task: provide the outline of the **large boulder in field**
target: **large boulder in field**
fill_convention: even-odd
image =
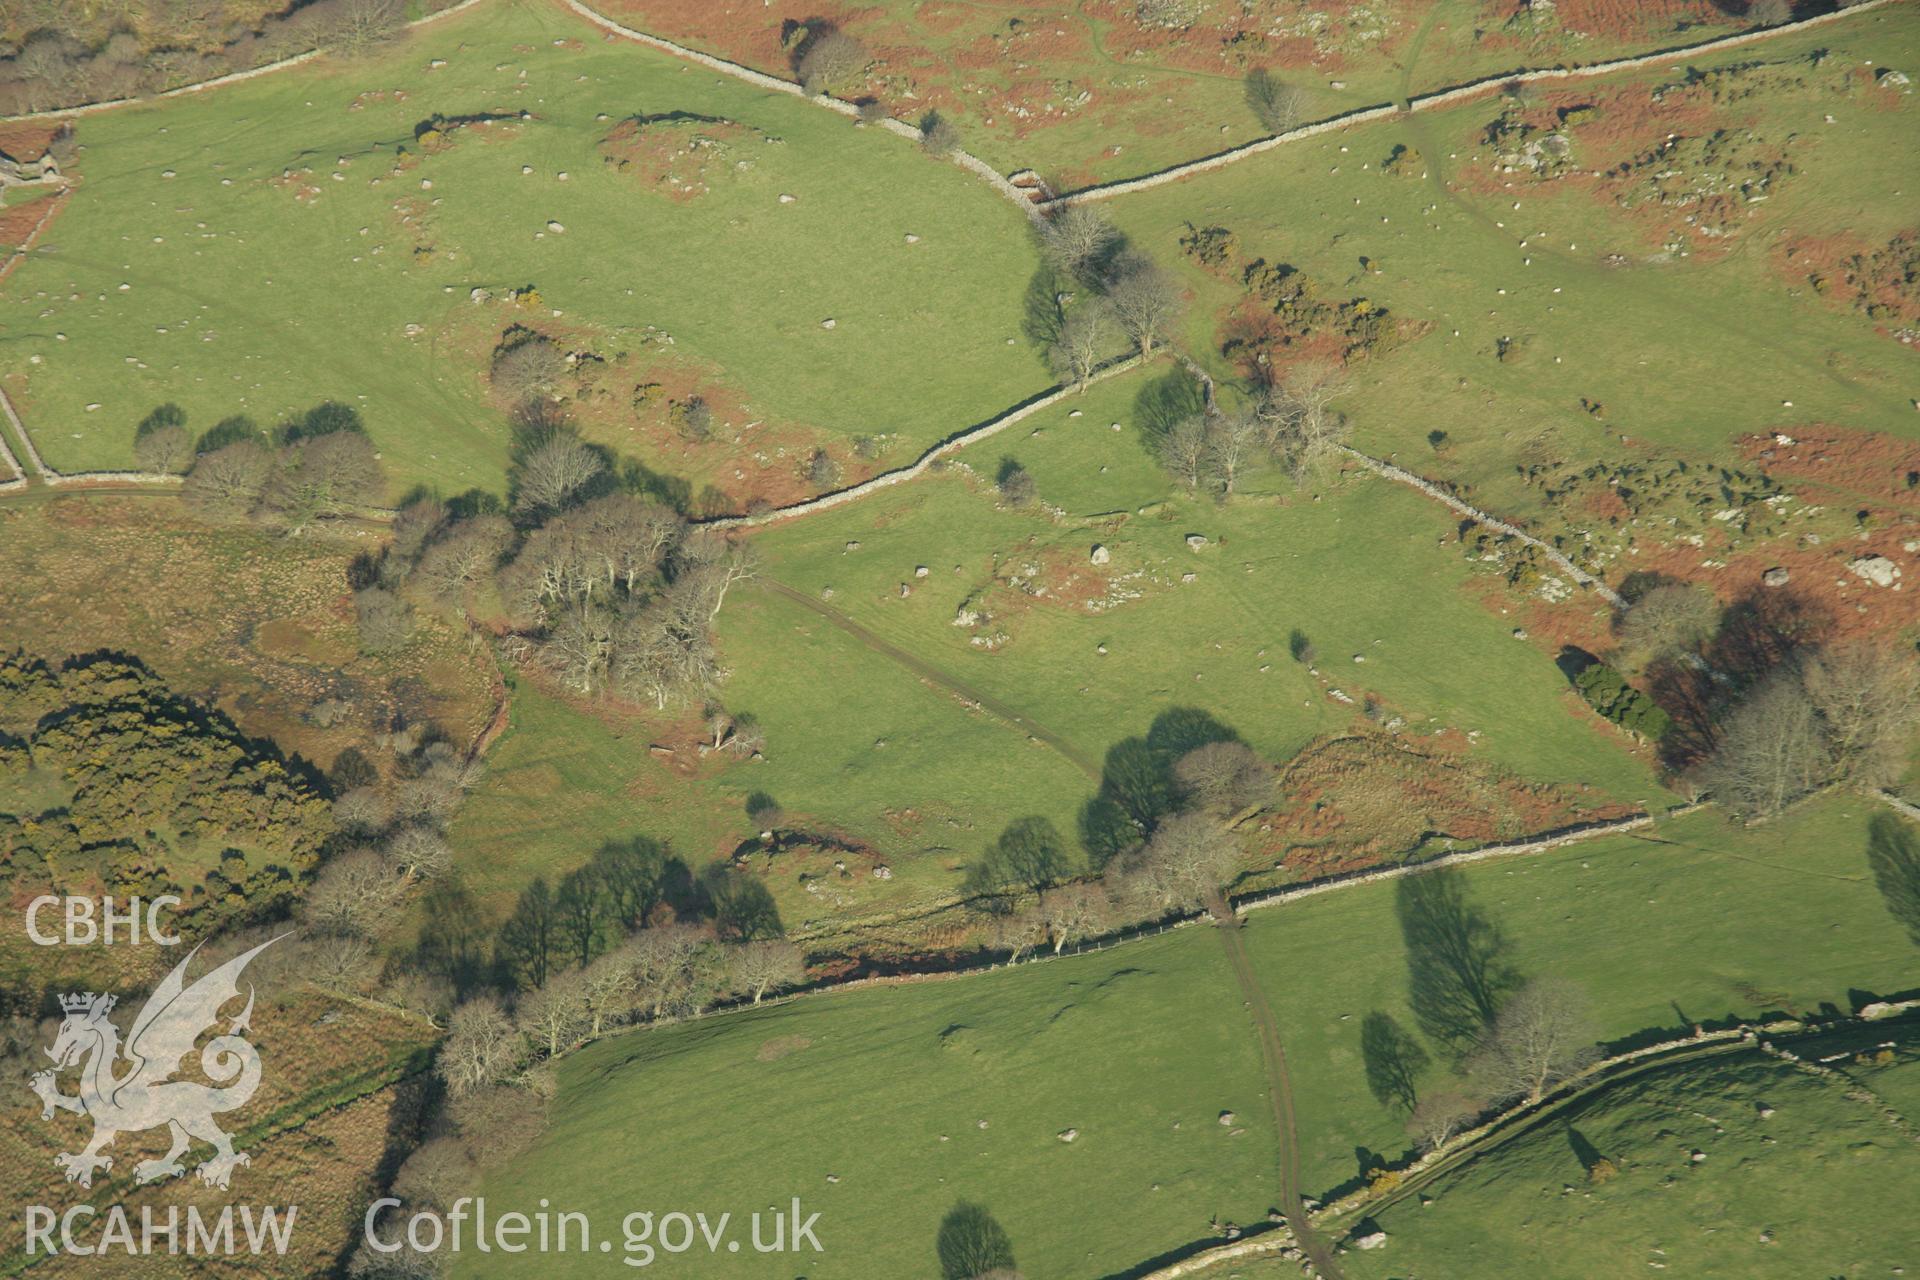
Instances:
[[[1857,558],[1848,564],[1848,570],[1858,577],[1878,587],[1891,587],[1901,575],[1901,570],[1893,561],[1883,555],[1870,555]]]

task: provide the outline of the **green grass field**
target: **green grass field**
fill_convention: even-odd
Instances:
[[[939,1219],[960,1199],[981,1202],[1005,1225],[1026,1275],[1102,1275],[1208,1232],[1211,1218],[1248,1223],[1264,1216],[1274,1195],[1273,1137],[1263,1102],[1258,1050],[1217,941],[1193,928],[1102,955],[978,977],[833,996],[609,1040],[564,1062],[556,1122],[539,1147],[485,1185],[489,1203],[503,1207],[542,1198],[611,1222],[633,1209],[745,1214],[798,1198],[820,1217],[820,1256],[678,1255],[673,1267],[686,1275],[810,1276],[817,1280],[931,1274]],[[465,1257],[455,1274],[547,1275],[555,1260],[519,1259],[517,1266]]]
[[[1274,1146],[1265,1129],[1254,1037],[1212,931],[1203,925],[1093,955],[948,982],[841,993],[612,1039],[564,1062],[554,1127],[537,1148],[485,1187],[494,1205],[549,1199],[609,1219],[635,1207],[753,1210],[797,1195],[821,1212],[826,1253],[805,1271],[817,1277],[917,1274],[928,1266],[936,1222],[957,1198],[981,1201],[1004,1223],[1027,1274],[1106,1276],[1208,1234],[1208,1215],[1245,1223],[1269,1207]],[[1462,872],[1467,901],[1500,928],[1520,971],[1564,974],[1591,993],[1600,1034],[1611,1040],[1699,1019],[1848,1001],[1848,990],[1910,987],[1920,972],[1912,946],[1887,917],[1865,869],[1865,804],[1836,796],[1771,827],[1741,833],[1710,813],[1661,826],[1653,840],[1611,840]],[[1368,1097],[1357,1041],[1362,1017],[1378,1008],[1410,1026],[1394,883],[1346,890],[1251,916],[1247,937],[1287,1043],[1309,1187],[1331,1187],[1355,1174],[1355,1146],[1396,1156],[1405,1144],[1397,1117]],[[693,1253],[678,1259],[689,1274],[751,1274],[739,1258],[714,1262]],[[1234,1110],[1240,1138],[1213,1123],[1219,1110]],[[611,1124],[634,1136],[611,1150],[603,1139]],[[1071,1146],[1054,1136],[1069,1126],[1081,1131]]]
[[[1517,464],[1673,457],[1730,461],[1735,435],[1820,422],[1914,438],[1912,354],[1864,319],[1813,295],[1775,260],[1788,240],[1842,234],[1872,245],[1911,221],[1890,193],[1920,185],[1920,167],[1910,146],[1914,98],[1875,88],[1849,68],[1909,64],[1920,52],[1920,30],[1897,9],[1684,65],[1699,70],[1757,59],[1775,62],[1831,51],[1812,87],[1743,99],[1710,117],[1671,121],[1650,107],[1639,135],[1652,147],[1673,127],[1695,135],[1721,127],[1795,139],[1788,153],[1795,168],[1733,237],[1726,253],[1655,262],[1661,242],[1618,208],[1583,191],[1491,173],[1483,130],[1500,112],[1499,96],[1340,132],[1103,206],[1137,243],[1179,268],[1196,295],[1186,328],[1190,348],[1222,377],[1239,373],[1219,353],[1223,312],[1242,295],[1237,265],[1227,278],[1202,271],[1177,245],[1189,225],[1226,227],[1239,237],[1237,260],[1293,264],[1316,280],[1330,303],[1364,297],[1399,317],[1419,336],[1358,370],[1348,399],[1357,446],[1427,474],[1466,482],[1498,509],[1528,516],[1541,508],[1540,492],[1516,478]],[[1649,88],[1687,78],[1667,70],[1532,91],[1536,104],[1576,104],[1624,84]],[[1382,171],[1395,146],[1412,147],[1419,159],[1400,173]],[[1574,166],[1597,162],[1574,129]],[[1435,429],[1450,437],[1443,452],[1426,442]],[[1602,418],[1583,411],[1582,398],[1602,405]],[[1502,338],[1515,343],[1507,360],[1497,355]]]
[[[1047,373],[1018,336],[1022,292],[1036,264],[1023,217],[974,178],[895,138],[794,99],[749,88],[627,42],[608,42],[549,4],[496,3],[425,29],[368,62],[295,70],[202,96],[105,114],[80,124],[79,191],[0,292],[7,333],[0,366],[48,463],[66,471],[128,465],[135,423],[160,402],[179,402],[196,432],[237,413],[264,426],[329,397],[358,405],[396,483],[501,489],[509,439],[504,416],[486,400],[486,355],[509,323],[529,323],[612,352],[647,350],[729,390],[752,421],[778,424],[784,434],[760,440],[744,418],[735,461],[803,439],[894,434],[909,452],[1047,384]],[[674,199],[603,163],[597,145],[625,117],[677,112],[732,120],[751,130],[703,197]],[[431,116],[527,111],[532,119],[456,131],[447,149],[423,155],[412,135]],[[469,303],[472,288],[506,291],[536,286],[544,309]],[[682,469],[619,431],[605,437],[662,472]],[[419,159],[394,169],[402,145]]]
[[[742,806],[758,790],[781,802],[789,825],[846,833],[887,853],[894,881],[855,880],[828,897],[803,894],[792,867],[775,865],[768,878],[792,926],[881,910],[900,910],[952,893],[962,868],[1014,818],[1038,813],[1072,834],[1110,748],[1141,735],[1168,709],[1197,708],[1223,720],[1272,761],[1283,761],[1314,736],[1349,728],[1372,693],[1416,743],[1443,729],[1469,735],[1470,757],[1529,779],[1589,788],[1590,798],[1660,805],[1670,798],[1620,734],[1583,709],[1544,649],[1511,638],[1512,625],[1473,595],[1459,553],[1437,545],[1449,524],[1420,496],[1370,477],[1223,506],[1177,498],[1154,516],[1128,514],[1168,497],[1168,483],[1141,441],[1136,400],[1147,380],[1135,375],[1100,386],[963,456],[967,469],[990,476],[1002,456],[1018,458],[1034,475],[1040,502],[1063,508],[1060,518],[1001,506],[989,485],[956,469],[755,535],[765,581],[743,585],[719,620],[729,709],[755,714],[769,735],[763,762],[712,759],[685,785],[649,754],[649,727],[611,712],[599,719],[522,685],[512,723],[459,822],[477,885],[498,893],[584,861],[601,839],[638,831],[672,839],[688,856],[717,857],[754,833]],[[772,585],[786,585],[900,652],[885,653]],[[1295,628],[1318,646],[1320,678],[1288,655]],[[1050,596],[1029,596],[1005,583],[1032,563]],[[972,599],[990,614],[980,628],[953,627],[956,609]],[[1088,562],[1093,544],[1108,546],[1113,560],[1097,572]],[[999,633],[1010,638],[993,650],[970,642]],[[1183,538],[1198,530],[1210,544],[1196,553]],[[1021,722],[970,704],[986,698]],[[1118,602],[1094,612],[1083,598]]]
[[[1430,1205],[1412,1196],[1377,1216],[1389,1239],[1379,1250],[1349,1253],[1342,1264],[1356,1280],[1417,1280],[1473,1273],[1576,1280],[1644,1275],[1657,1266],[1678,1275],[1769,1277],[1897,1275],[1920,1251],[1920,1226],[1887,1207],[1920,1192],[1920,1150],[1870,1107],[1845,1096],[1846,1084],[1812,1079],[1775,1060],[1750,1055],[1733,1062],[1697,1064],[1616,1086],[1552,1123],[1502,1145],[1426,1190]],[[1910,1055],[1899,1066],[1847,1070],[1874,1090],[1920,1074],[1920,1061]],[[1590,1180],[1586,1167],[1597,1158],[1612,1161],[1620,1172],[1600,1183]]]
[[[1138,398],[1147,380],[1135,374],[1040,415],[964,456],[973,476],[946,474],[756,536],[770,576],[812,596],[831,589],[830,605],[896,645],[1023,709],[1093,760],[1171,707],[1198,707],[1224,720],[1270,758],[1283,760],[1312,736],[1350,724],[1356,708],[1333,699],[1288,649],[1296,628],[1314,644],[1325,682],[1356,700],[1373,692],[1417,734],[1449,727],[1476,734],[1485,759],[1538,779],[1591,784],[1604,795],[1647,800],[1659,791],[1619,737],[1579,710],[1546,652],[1514,640],[1495,612],[1473,597],[1459,553],[1438,545],[1451,526],[1441,511],[1410,491],[1367,477],[1296,490],[1277,475],[1227,506],[1175,496],[1143,443]],[[1062,516],[1005,507],[989,483],[1003,457],[1017,460],[1035,477],[1038,504],[1059,506]],[[954,627],[956,609],[970,600],[988,615],[978,628]],[[1017,576],[1048,592],[1036,597],[1009,583]],[[1089,563],[1096,543],[1112,558],[1098,570]],[[1209,541],[1196,551],[1184,539],[1196,532]],[[829,686],[814,694],[823,701],[844,691]],[[974,645],[1003,633],[999,648]]]
[[[1866,863],[1868,802],[1834,795],[1764,827],[1742,831],[1711,810],[1663,824],[1647,837],[1614,837],[1466,873],[1465,903],[1505,939],[1490,957],[1520,976],[1563,975],[1583,985],[1604,1038],[1612,1039],[1659,1027],[1683,1035],[1694,1023],[1851,1005],[1849,991],[1895,992],[1920,986],[1920,956],[1885,909]],[[1395,1156],[1410,1145],[1402,1110],[1382,1104],[1368,1091],[1360,1042],[1361,1022],[1372,1012],[1386,1013],[1417,1041],[1430,1060],[1417,1079],[1420,1092],[1447,1087],[1444,1047],[1426,1034],[1409,1000],[1409,960],[1396,893],[1370,890],[1334,894],[1251,916],[1247,942],[1288,1040],[1302,1122],[1302,1151],[1309,1185],[1331,1186],[1358,1175],[1357,1150]],[[1366,952],[1351,963],[1325,963],[1350,948]]]

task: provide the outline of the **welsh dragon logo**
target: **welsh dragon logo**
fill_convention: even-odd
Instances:
[[[180,1158],[196,1139],[213,1145],[215,1155],[197,1167],[198,1178],[208,1186],[227,1188],[233,1168],[251,1163],[212,1118],[242,1106],[253,1096],[262,1075],[258,1050],[240,1034],[249,1030],[254,998],[249,985],[244,1009],[200,1051],[200,1068],[214,1085],[172,1078],[202,1033],[217,1026],[221,1008],[239,995],[239,977],[250,961],[277,938],[235,957],[187,985],[183,976],[198,946],[165,977],[136,1016],[123,1047],[117,1027],[108,1019],[117,999],[111,994],[75,993],[60,998],[65,1017],[48,1055],[57,1066],[33,1075],[30,1086],[43,1102],[42,1120],[52,1119],[56,1108],[86,1115],[95,1123],[94,1134],[82,1151],[54,1157],[69,1181],[89,1188],[95,1171],[111,1168],[112,1158],[100,1152],[120,1134],[167,1126],[172,1146],[163,1158],[136,1163],[133,1176],[140,1185],[184,1174]],[[78,1095],[60,1093],[57,1074],[76,1065],[81,1073]]]

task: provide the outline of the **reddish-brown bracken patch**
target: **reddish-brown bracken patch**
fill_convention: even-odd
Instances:
[[[1282,865],[1293,878],[1309,878],[1376,864],[1435,844],[1468,847],[1508,840],[1579,823],[1626,816],[1636,810],[1574,787],[1525,782],[1463,754],[1436,749],[1433,740],[1415,742],[1370,732],[1314,741],[1280,770],[1278,806],[1260,819],[1255,847],[1269,865]]]
[[[1791,285],[1808,287],[1836,307],[1850,309],[1870,319],[1882,333],[1913,345],[1920,330],[1920,226],[1902,231],[1877,244],[1851,234],[1795,235],[1780,242],[1774,253],[1775,266]]]
[[[0,123],[0,153],[20,162],[29,162],[40,158],[63,126],[61,121],[16,121]]]
[[[1288,325],[1266,302],[1254,295],[1245,295],[1223,310],[1219,326],[1222,348],[1241,368],[1246,377],[1259,381],[1278,380],[1295,365],[1321,364],[1338,365],[1344,362],[1350,341],[1346,334],[1329,329],[1303,334]]]
[[[1558,0],[1555,11],[1561,29],[1586,35],[1622,40],[1640,40],[1693,27],[1727,24],[1727,15],[1710,0]],[[1520,6],[1505,0],[1500,6],[1510,13]]]
[[[699,515],[740,514],[766,506],[786,505],[815,495],[821,489],[806,474],[813,451],[823,448],[833,460],[840,485],[857,482],[878,469],[878,464],[858,457],[840,441],[800,424],[766,417],[728,381],[719,366],[681,353],[639,352],[606,376],[608,396],[581,400],[576,407],[589,438],[643,461],[652,469],[685,479]],[[674,420],[696,399],[704,405],[710,421],[704,438],[697,438]],[[645,388],[644,396],[627,394],[628,387]]]
[[[1820,500],[1887,503],[1898,509],[1920,512],[1920,442],[1880,433],[1809,424],[1742,436],[1737,443],[1743,458],[1761,464],[1768,473],[1828,491],[1810,496]]]
[[[1715,103],[1711,86],[1635,82],[1616,86],[1582,85],[1532,90],[1522,107],[1503,98],[1489,100],[1486,133],[1474,139],[1476,163],[1460,166],[1451,181],[1461,190],[1507,198],[1522,186],[1537,195],[1577,195],[1602,202],[1651,245],[1668,245],[1684,238],[1692,255],[1712,257],[1728,252],[1739,231],[1768,207],[1755,198],[1792,174],[1787,147],[1754,134],[1755,117]],[[1547,158],[1538,170],[1519,157],[1542,145],[1561,146],[1568,147],[1563,161]]]
[[[1763,548],[1723,557],[1709,557],[1689,545],[1645,549],[1631,561],[1636,571],[1699,583],[1714,591],[1723,603],[1777,601],[1768,607],[1794,614],[1802,643],[1822,643],[1874,635],[1903,633],[1920,625],[1920,584],[1920,557],[1904,547],[1920,535],[1920,524],[1911,524],[1865,538],[1817,545]],[[1876,556],[1885,557],[1903,572],[1892,586],[1877,586],[1848,569],[1851,563]],[[1787,570],[1788,583],[1774,589],[1763,585],[1764,574],[1775,568]]]
[[[43,232],[65,202],[61,197],[65,192],[57,191],[39,199],[26,200],[0,208],[0,249],[17,250],[27,248]],[[4,279],[19,259],[10,256],[0,270],[0,279]]]

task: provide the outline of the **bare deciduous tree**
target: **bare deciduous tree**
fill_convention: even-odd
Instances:
[[[1091,204],[1069,204],[1056,210],[1040,225],[1038,233],[1044,255],[1056,269],[1068,275],[1078,275],[1100,264],[1108,252],[1119,243],[1120,234],[1103,211]]]
[[[718,964],[718,945],[709,931],[686,923],[643,929],[631,938],[623,952],[630,957],[639,997],[651,1017],[657,1019],[672,1013],[689,1012],[702,1006],[712,997]]]
[[[1694,584],[1674,583],[1656,587],[1634,602],[1620,622],[1620,642],[1630,652],[1648,660],[1670,658],[1696,651],[1714,636],[1720,621],[1720,606],[1710,591]]]
[[[337,828],[351,836],[368,836],[383,828],[389,819],[389,810],[386,800],[374,786],[356,786],[337,796],[332,806]]]
[[[1346,391],[1349,382],[1340,366],[1327,362],[1309,362],[1294,367],[1263,398],[1255,413],[1266,429],[1268,445],[1275,457],[1287,465],[1297,478],[1304,478],[1334,463],[1349,431],[1344,417],[1331,408],[1331,403]]]
[[[350,850],[328,862],[317,876],[303,903],[307,917],[316,928],[330,932],[368,936],[376,934],[405,890],[405,882],[390,863],[375,850],[363,847]]]
[[[1072,882],[1056,889],[1046,895],[1038,909],[1055,955],[1076,940],[1099,933],[1111,918],[1112,905],[1108,892],[1098,883]]]
[[[600,956],[581,973],[589,1022],[588,1034],[596,1037],[601,1034],[605,1026],[626,1016],[630,1010],[638,990],[634,961],[624,945]]]
[[[1414,1106],[1408,1121],[1408,1130],[1417,1140],[1422,1151],[1429,1151],[1442,1145],[1472,1122],[1484,1107],[1463,1093],[1447,1091],[1423,1096]]]
[[[497,1083],[506,1078],[523,1060],[526,1045],[495,998],[485,995],[458,1006],[450,1017],[449,1031],[436,1060],[436,1067],[455,1098]]]
[[[735,989],[750,996],[753,1003],[758,1004],[770,989],[795,986],[806,979],[804,957],[797,946],[783,939],[770,939],[747,943],[731,948],[728,956],[731,982]]]
[[[144,471],[160,474],[174,474],[182,470],[192,459],[191,443],[186,428],[181,424],[169,423],[144,432],[135,439],[135,456]]]
[[[414,880],[432,880],[445,876],[452,866],[452,851],[444,837],[430,826],[418,824],[400,827],[388,839],[384,848],[385,855],[400,874]]]
[[[1138,347],[1142,356],[1150,356],[1155,344],[1176,322],[1184,306],[1183,290],[1176,279],[1144,256],[1128,254],[1116,267],[1107,284],[1105,296],[1121,328]]]
[[[1163,467],[1190,490],[1197,490],[1206,479],[1208,472],[1208,425],[1204,416],[1196,415],[1179,420],[1167,429],[1158,442],[1158,451]]]
[[[1245,81],[1245,94],[1248,105],[1259,122],[1270,134],[1281,134],[1296,128],[1300,122],[1305,103],[1305,95],[1297,88],[1281,82],[1262,67],[1249,73]]]
[[[550,1058],[575,1045],[592,1022],[584,981],[579,970],[568,970],[554,974],[537,990],[521,1000],[514,1019],[520,1033]]]
[[[718,616],[731,585],[754,577],[759,568],[750,547],[730,540],[719,530],[702,528],[690,530],[678,543],[672,555],[670,601],[707,626]]]
[[[810,96],[824,93],[862,74],[872,62],[872,56],[864,44],[846,32],[836,29],[829,29],[821,32],[807,43],[797,66],[800,82]]]
[[[1044,942],[1048,936],[1048,925],[1038,910],[1031,908],[994,916],[989,927],[989,938],[994,948],[1008,951],[1008,964],[1017,963],[1024,954]]]
[[[206,514],[227,518],[243,517],[257,505],[273,468],[273,459],[265,448],[253,441],[241,441],[199,456],[195,461],[182,490],[183,499]]]
[[[371,586],[354,593],[356,624],[362,650],[368,653],[388,653],[403,646],[412,634],[412,615],[406,601],[392,591],[380,586]]]
[[[610,588],[617,584],[630,593],[659,570],[667,552],[683,531],[682,519],[670,508],[624,493],[614,493],[590,500],[568,518],[578,529],[582,554],[598,564]]]
[[[344,993],[359,993],[369,988],[377,977],[379,966],[373,940],[359,934],[333,933],[311,938],[302,949],[301,973],[309,981],[326,990]]]
[[[1273,774],[1264,761],[1242,742],[1223,741],[1203,745],[1183,755],[1174,765],[1174,775],[1187,795],[1189,803],[1204,810],[1229,814],[1265,800],[1273,789]]]
[[[327,7],[325,21],[320,33],[320,45],[334,54],[347,57],[361,56],[398,35],[406,22],[403,0],[338,0]]]
[[[1073,380],[1083,394],[1091,375],[1099,368],[1106,353],[1111,351],[1119,334],[1112,312],[1102,299],[1097,298],[1078,304],[1068,311],[1058,336],[1048,349],[1049,361],[1056,374],[1064,380]]]
[[[298,440],[285,449],[279,465],[261,496],[261,508],[267,515],[285,525],[290,535],[301,532],[317,520],[336,517],[381,499],[385,479],[373,443],[358,430],[341,430]]]
[[[443,537],[429,545],[421,556],[414,575],[431,593],[444,599],[455,599],[469,588],[490,578],[497,562],[513,539],[513,528],[503,517],[481,516],[456,523]]]
[[[532,334],[496,352],[491,363],[489,376],[492,386],[511,405],[551,395],[568,372],[567,356],[544,334]]]
[[[610,676],[616,654],[616,618],[608,610],[590,606],[562,611],[548,629],[538,648],[539,661],[568,687],[583,694],[600,692]]]
[[[514,505],[517,510],[536,514],[557,512],[569,506],[606,468],[602,456],[566,428],[553,428],[542,433],[543,437],[524,453],[517,468]]]
[[[449,514],[444,503],[432,496],[417,496],[396,511],[392,526],[393,540],[389,548],[393,558],[410,569],[430,544],[446,530]]]
[[[1505,1000],[1468,1066],[1469,1076],[1482,1084],[1488,1096],[1497,1100],[1521,1098],[1530,1103],[1537,1102],[1555,1085],[1580,1071],[1596,1058],[1595,1036],[1584,995],[1576,986],[1556,977],[1531,980]]]
[[[1777,813],[1821,784],[1828,766],[1818,713],[1800,682],[1784,671],[1768,678],[1729,714],[1722,729],[1720,749],[1701,768],[1700,779],[1716,798],[1738,815],[1764,815]]]
[[[1920,717],[1920,667],[1911,648],[1857,641],[1821,652],[1808,663],[1802,678],[1808,695],[1821,718],[1828,747],[1831,776],[1873,789],[1889,786],[1903,773]]]
[[[1145,844],[1115,862],[1126,889],[1136,893],[1149,907],[1161,911],[1187,910],[1205,903],[1238,876],[1240,854],[1234,838],[1212,817],[1196,813],[1182,813],[1163,819]]]
[[[1244,469],[1251,464],[1263,444],[1265,427],[1255,415],[1248,413],[1218,413],[1206,417],[1204,465],[1207,478],[1222,496],[1233,494]]]

